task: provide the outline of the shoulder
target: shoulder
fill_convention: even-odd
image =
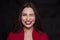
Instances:
[[[12,37],[16,35],[15,33],[11,32],[7,35],[10,37],[11,36]]]
[[[7,40],[10,40],[15,38],[15,33],[11,32],[8,34]]]
[[[8,35],[7,40],[13,40],[22,39],[23,37],[24,32],[22,31],[18,32],[13,33],[15,32],[10,32]]]
[[[44,33],[40,33],[41,36],[46,37],[48,36],[47,33],[43,32]]]
[[[24,31],[22,30],[19,32],[10,32],[8,35],[7,40],[15,40],[22,39],[24,34]]]
[[[39,32],[34,30],[33,34],[34,38],[35,38],[39,40],[48,40],[48,34],[44,32]]]
[[[48,40],[48,34],[44,32],[41,33],[39,33],[41,38],[41,39],[46,40]]]

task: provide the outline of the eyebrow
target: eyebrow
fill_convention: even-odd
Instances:
[[[33,14],[35,13],[31,13],[29,14]],[[27,13],[22,13],[25,14]]]

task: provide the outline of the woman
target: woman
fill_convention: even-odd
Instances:
[[[31,2],[27,2],[29,3],[24,4],[22,8],[20,9],[19,10],[19,17],[14,27],[13,32],[10,32],[8,36],[7,40],[48,40],[48,37],[46,33],[45,32],[41,32],[43,31],[42,28],[41,24],[39,23],[41,23],[39,19],[39,16],[35,7]]]

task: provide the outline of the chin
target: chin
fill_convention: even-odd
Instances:
[[[25,28],[29,29],[33,27],[31,26],[25,26]]]

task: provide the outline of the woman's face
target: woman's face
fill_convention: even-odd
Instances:
[[[35,14],[33,9],[29,7],[27,7],[23,9],[22,12],[22,16],[21,17],[22,23],[24,26],[24,27],[28,28],[32,28],[34,23],[35,23]]]

